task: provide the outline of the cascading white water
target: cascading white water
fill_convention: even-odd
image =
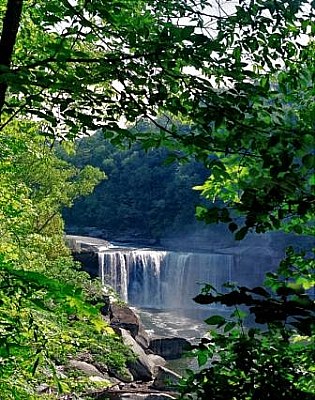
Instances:
[[[101,279],[103,285],[110,284],[119,294],[123,301],[128,301],[128,277],[129,263],[123,252],[98,252],[99,264],[99,275]]]
[[[103,284],[108,284],[115,288],[123,300],[134,306],[161,309],[185,309],[197,307],[192,298],[198,294],[203,284],[208,283],[220,290],[223,283],[232,280],[232,273],[234,262],[234,255],[218,254],[194,253],[163,251],[148,249],[125,249],[121,248],[108,250],[99,253],[99,261],[100,275]]]

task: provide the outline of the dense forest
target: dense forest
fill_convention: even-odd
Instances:
[[[106,173],[106,178],[96,188],[90,196],[76,200],[71,208],[66,208],[63,213],[68,228],[75,227],[82,232],[84,227],[96,227],[104,230],[105,237],[118,239],[129,234],[129,238],[138,236],[146,238],[158,238],[170,233],[182,233],[185,228],[195,223],[195,206],[202,202],[200,194],[192,189],[194,186],[202,184],[208,176],[209,172],[202,163],[194,161],[176,162],[167,162],[171,156],[170,150],[164,148],[145,150],[138,144],[133,145],[128,149],[121,149],[114,146],[104,138],[102,133],[98,133],[90,137],[81,139],[76,145],[76,154],[68,157],[63,151],[62,157],[77,167],[82,168],[90,164]]]
[[[47,140],[38,133],[38,125],[30,123],[23,123],[4,130],[0,136],[2,145],[1,150],[0,172],[1,204],[0,224],[1,238],[0,244],[1,258],[1,300],[0,304],[1,320],[1,369],[0,391],[2,399],[36,399],[37,388],[42,384],[58,388],[59,393],[90,390],[93,385],[87,378],[76,374],[61,378],[60,366],[66,364],[69,357],[92,351],[96,360],[119,369],[124,367],[124,362],[130,355],[128,351],[113,334],[112,330],[102,319],[98,311],[103,299],[102,289],[98,281],[91,281],[87,273],[80,271],[80,265],[75,263],[63,239],[64,224],[61,215],[62,206],[70,206],[76,197],[89,194],[104,175],[97,169],[89,166],[80,170],[57,158],[47,145]],[[27,133],[19,130],[23,127]]]
[[[197,218],[208,224],[223,222],[238,241],[252,232],[259,234],[277,230],[314,237],[315,194],[314,153],[315,107],[314,97],[315,65],[315,5],[313,0],[132,0],[49,0],[0,0],[0,395],[3,400],[64,399],[89,399],[90,390],[110,385],[107,380],[97,383],[67,368],[70,359],[88,354],[95,364],[124,373],[127,359],[134,357],[99,313],[103,300],[103,291],[98,281],[92,281],[73,260],[65,244],[62,210],[73,205],[96,226],[104,222],[114,231],[125,229],[125,222],[136,224],[149,235],[161,235],[169,225],[175,231],[183,220],[191,220],[197,191],[203,196],[196,210]],[[267,275],[263,287],[248,288],[230,284],[227,293],[219,293],[210,285],[206,285],[194,301],[206,305],[219,304],[232,308],[230,318],[212,314],[207,320],[210,335],[192,349],[200,370],[188,371],[177,389],[179,398],[205,400],[241,399],[248,400],[278,399],[313,400],[315,396],[314,345],[314,248],[301,253],[289,247],[277,271]],[[77,155],[61,159],[55,149],[61,145],[69,155],[79,140]],[[257,327],[248,330],[244,325],[245,309],[256,321]],[[145,120],[156,129],[134,129],[136,124]],[[165,155],[175,163],[160,167]],[[141,196],[131,197],[135,187],[141,187]],[[122,153],[111,146],[131,146]],[[87,201],[81,197],[92,193],[95,186],[95,195]],[[71,211],[65,211],[68,220],[74,223]],[[157,211],[166,215],[157,222]],[[196,192],[186,189],[194,184]],[[162,188],[170,194],[161,196]],[[95,208],[102,212],[95,217]]]

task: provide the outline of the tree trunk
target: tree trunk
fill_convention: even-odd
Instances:
[[[16,40],[17,35],[20,24],[21,17],[23,4],[23,0],[8,0],[7,5],[5,16],[3,20],[3,24],[0,41],[0,116],[1,116],[5,100],[6,91],[8,86],[4,78],[3,82],[1,79],[1,75],[5,74],[9,70],[14,47]]]

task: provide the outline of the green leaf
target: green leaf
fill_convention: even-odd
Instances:
[[[313,154],[306,154],[302,159],[303,165],[307,168],[311,169],[315,168],[315,155]]]
[[[197,354],[197,358],[199,367],[200,367],[206,364],[208,360],[208,352],[205,350],[199,350]]]
[[[225,323],[226,321],[227,320],[223,317],[219,315],[215,315],[206,319],[204,322],[209,325],[221,325]]]
[[[240,230],[235,233],[235,240],[240,240],[244,239],[244,238],[248,232],[249,230],[249,228],[247,227],[242,227]]]
[[[302,234],[303,232],[303,227],[300,225],[294,225],[292,229],[293,229],[294,232],[298,234]]]
[[[315,186],[315,174],[314,174],[310,176],[308,182],[310,185]]]
[[[224,333],[230,332],[237,324],[236,322],[232,321],[231,321],[227,323],[224,328]]]
[[[189,39],[191,37],[195,30],[195,27],[193,26],[186,26],[180,30],[180,38],[183,40]]]

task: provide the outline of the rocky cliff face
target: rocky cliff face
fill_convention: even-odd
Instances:
[[[66,235],[65,240],[67,245],[70,249],[72,253],[74,260],[80,262],[84,270],[89,273],[92,278],[99,276],[99,266],[98,253],[100,248],[108,248],[109,242],[102,239],[85,236]]]
[[[167,249],[182,252],[187,252],[225,254],[231,254],[237,257],[237,264],[240,266],[239,271],[246,271],[250,270],[255,277],[261,271],[273,270],[278,264],[279,260],[283,257],[286,247],[291,246],[299,248],[304,248],[311,244],[312,239],[293,235],[288,235],[281,232],[274,232],[263,234],[251,234],[241,241],[235,241],[229,231],[228,233],[224,225],[214,229],[204,229],[198,230],[192,233],[180,234],[159,240],[160,247],[155,247],[155,249]],[[88,236],[79,236],[67,235],[66,240],[73,253],[76,260],[82,262],[84,269],[93,275],[97,275],[98,271],[98,258],[95,254],[99,252],[99,248],[109,248],[109,242],[105,240]],[[134,243],[130,237],[126,245],[138,247],[138,242]],[[155,244],[150,242],[141,243],[139,245],[149,247]],[[245,278],[246,273],[242,274]]]

